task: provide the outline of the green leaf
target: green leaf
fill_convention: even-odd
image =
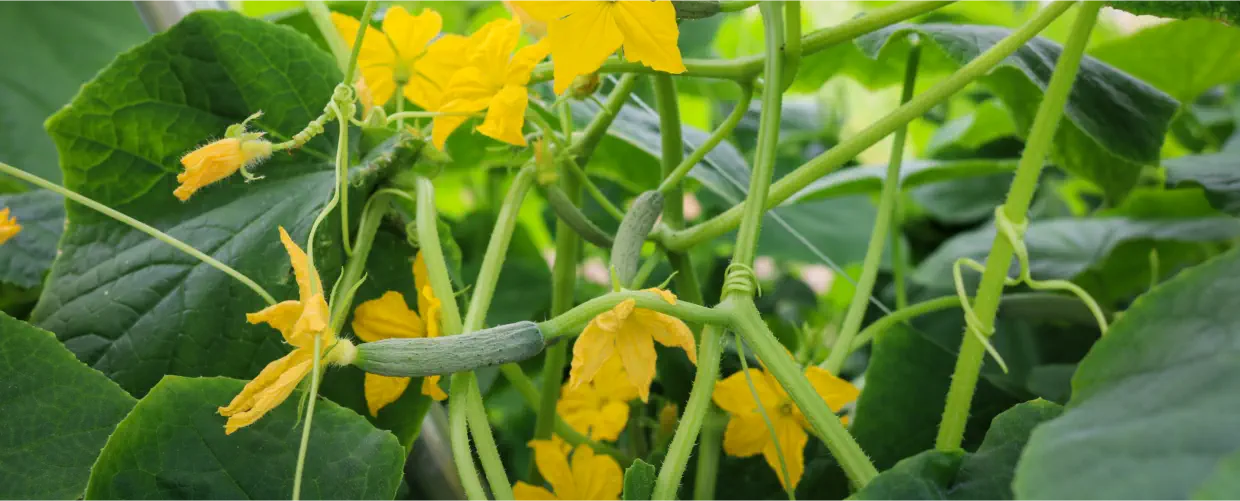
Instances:
[[[0,426],[0,474],[5,480],[0,483],[0,499],[75,499],[80,497],[86,485],[91,467],[111,432],[137,402],[106,377],[80,363],[49,333],[0,313],[0,340],[4,347],[0,354]]]
[[[0,281],[28,289],[35,288],[42,284],[44,276],[51,266],[57,251],[56,247],[65,226],[65,211],[63,197],[48,191],[41,190],[11,195],[0,195],[0,207],[8,208],[22,226],[21,232],[0,247]]]
[[[1109,1],[1108,5],[1114,8],[1138,15],[1149,15],[1182,19],[1201,17],[1226,22],[1234,25],[1240,23],[1240,5],[1230,1],[1207,0],[1201,1],[1173,1],[1157,0],[1151,1],[1145,0],[1135,1]]]
[[[1192,19],[1172,22],[1146,28],[1125,38],[1102,45],[1090,51],[1091,55],[1117,68],[1143,80],[1168,93],[1182,102],[1190,102],[1214,86],[1240,80],[1240,28],[1204,19]]]
[[[5,63],[4,76],[0,81],[0,117],[4,117],[0,133],[0,159],[46,179],[57,181],[61,179],[55,146],[41,126],[46,119],[72,98],[79,88],[118,53],[142,41],[149,33],[140,20],[134,4],[121,2],[24,3],[0,3],[0,33],[4,33],[6,42],[0,49],[0,60]]]
[[[1226,217],[1182,219],[1144,220],[1122,217],[1088,219],[1055,219],[1030,222],[1024,239],[1028,248],[1032,275],[1036,279],[1071,279],[1100,264],[1122,243],[1138,241],[1207,242],[1228,240],[1240,235],[1240,221]],[[994,226],[988,225],[976,230],[960,234],[945,243],[919,265],[910,278],[925,286],[950,287],[952,283],[952,266],[959,257],[966,257],[982,262],[988,254],[995,234]],[[1017,265],[1014,260],[1011,275],[1015,276]]]
[[[1009,111],[996,100],[990,99],[978,105],[973,112],[945,123],[936,130],[925,150],[933,155],[951,147],[957,147],[972,151],[977,149],[990,142],[1005,137],[1019,135]]]
[[[1040,400],[1018,404],[995,417],[980,447],[973,453],[928,450],[901,461],[889,470],[885,471],[854,495],[852,499],[1012,499],[1011,478],[1030,435],[1037,425],[1059,416],[1063,412],[1060,405]]]
[[[1193,499],[1227,500],[1236,498],[1240,493],[1240,452],[1234,452],[1228,456],[1222,459],[1212,473],[1193,494]]]
[[[1155,163],[1171,119],[1179,105],[1172,97],[1141,81],[1091,57],[1085,57],[1064,110],[1066,119],[1057,132],[1052,155],[1058,165],[1103,187],[1113,199],[1120,200],[1134,184],[1142,165]],[[884,60],[904,60],[900,54],[907,51],[907,34],[916,33],[937,47],[956,65],[964,65],[1012,33],[1008,29],[986,26],[940,24],[902,25],[888,27],[857,39],[856,44],[869,56]],[[1027,131],[1062,47],[1039,36],[1020,48],[982,81],[1003,100],[1013,114],[1018,131]]]
[[[656,477],[655,467],[640,459],[636,459],[625,471],[624,480],[623,494],[622,498],[626,501],[647,500],[651,499]]]
[[[246,383],[228,378],[187,378],[169,375],[155,386],[117,427],[92,470],[85,499],[285,499],[291,494],[296,460],[302,431],[298,407],[299,391],[254,424],[229,435],[224,435],[224,419],[216,410],[229,402]],[[376,429],[355,413],[326,400],[317,403],[306,459],[301,494],[305,499],[392,499],[401,480],[405,451],[391,433]]]
[[[1206,486],[1216,468],[1240,451],[1240,436],[1235,433],[1235,417],[1240,411],[1240,395],[1234,390],[1239,383],[1240,299],[1233,277],[1240,273],[1240,251],[1232,250],[1209,262],[1183,272],[1135,300],[1082,361],[1072,381],[1073,393],[1064,415],[1039,427],[1031,438],[1015,475],[1014,490],[1020,498],[1073,498],[1184,499]]]
[[[1212,154],[1180,157],[1164,160],[1163,164],[1166,170],[1166,181],[1169,186],[1194,185],[1203,187],[1207,199],[1213,207],[1233,215],[1240,215],[1240,155],[1236,151]]]
[[[253,124],[276,140],[292,136],[320,113],[340,76],[332,59],[295,31],[225,11],[196,12],[169,30],[120,57],[88,84],[71,104],[46,124],[61,151],[66,186],[164,231],[248,275],[279,299],[296,297],[288,258],[278,239],[278,227],[284,226],[298,243],[305,243],[313,218],[331,195],[334,176],[331,162],[335,127],[297,151],[278,154],[256,169],[265,179],[247,184],[237,176],[208,187],[183,204],[172,196],[181,156],[259,109],[266,114]],[[278,333],[265,325],[249,325],[244,315],[267,306],[253,292],[230,277],[139,232],[81,206],[69,204],[67,228],[43,294],[32,315],[33,322],[53,332],[83,361],[108,375],[133,395],[142,395],[166,374],[250,377],[287,350]],[[330,284],[341,262],[339,217],[333,216],[320,228],[315,257],[324,282]],[[377,166],[354,168],[353,214],[360,213],[361,192]]]

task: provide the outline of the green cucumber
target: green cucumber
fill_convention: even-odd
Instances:
[[[613,244],[613,237],[593,224],[567,196],[559,187],[552,185],[541,186],[545,198],[555,214],[586,241],[603,249],[610,248]]]
[[[390,376],[420,377],[449,374],[525,360],[541,352],[544,347],[544,338],[536,323],[523,321],[465,334],[433,338],[406,338],[390,339],[358,345],[356,358],[352,364],[366,372]]]
[[[637,272],[641,257],[641,248],[662,212],[664,197],[659,191],[648,191],[641,194],[634,202],[621,223],[611,250],[611,264],[621,284],[627,285],[631,283]]]

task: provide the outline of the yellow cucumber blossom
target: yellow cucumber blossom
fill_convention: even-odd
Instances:
[[[605,363],[614,354],[618,354],[624,370],[643,401],[648,401],[649,388],[653,381],[657,356],[654,346],[654,340],[668,347],[681,347],[696,365],[696,348],[692,333],[682,321],[674,317],[648,309],[636,308],[636,302],[631,298],[592,319],[574,344],[570,375],[570,386],[576,388],[595,379]],[[659,295],[670,304],[675,304],[676,296],[671,292],[655,288],[645,290]]]
[[[317,272],[312,266],[306,254],[294,243],[282,226],[279,236],[289,255],[299,290],[299,300],[287,300],[246,316],[251,324],[265,323],[279,331],[294,350],[287,355],[270,363],[226,406],[218,409],[220,414],[229,418],[225,425],[225,433],[230,434],[255,422],[283,402],[306,376],[311,373],[314,365],[314,341],[318,336],[324,361],[338,365],[346,365],[354,358],[356,349],[348,340],[338,339],[330,329],[329,310]]]
[[[262,139],[263,133],[244,131],[247,123],[261,116],[261,111],[245,119],[241,124],[234,124],[228,128],[224,138],[201,147],[187,154],[180,161],[185,170],[177,175],[177,180],[180,184],[173,194],[181,201],[187,201],[195,192],[208,185],[228,177],[240,170],[243,176],[248,180],[255,180],[260,178],[249,173],[246,169],[255,165],[270,157],[273,150],[271,143]]]
[[[810,427],[804,416],[772,374],[759,369],[749,369],[749,377],[753,382],[754,392],[750,387],[744,372],[737,372],[717,384],[712,395],[714,403],[731,415],[725,431],[723,446],[726,453],[738,457],[748,457],[761,453],[786,489],[794,491],[804,471],[804,449],[809,439],[806,430]],[[834,376],[824,369],[811,365],[804,373],[816,391],[833,411],[837,412],[844,406],[858,397],[860,391],[849,382]],[[759,409],[770,418],[789,479],[785,479],[776,445]],[[754,393],[759,397],[755,401]]]
[[[521,33],[520,22],[510,19],[490,21],[469,38],[470,49],[467,65],[453,75],[443,96],[441,106],[435,110],[453,114],[434,117],[432,139],[436,147],[442,150],[449,135],[469,118],[465,114],[487,111],[484,121],[476,130],[489,137],[514,145],[523,146],[527,144],[522,131],[528,100],[528,84],[533,67],[547,56],[549,45],[544,41],[516,50]]]
[[[619,464],[608,455],[596,455],[592,449],[585,445],[578,445],[572,453],[571,463],[567,453],[559,440],[534,440],[528,443],[534,451],[534,460],[540,474],[552,488],[551,490],[519,481],[513,487],[514,498],[520,500],[618,500],[623,486],[623,475]]]
[[[641,63],[656,70],[676,74],[686,71],[677,43],[679,35],[674,6],[667,0],[622,0],[584,1],[571,0],[567,1],[517,1],[516,5],[531,17],[546,24],[554,66],[554,87],[557,95],[569,87],[575,77],[592,73],[598,70],[606,59],[623,45],[626,60]]]
[[[591,382],[575,388],[570,384],[563,385],[560,399],[556,407],[557,412],[569,426],[580,433],[586,434],[593,440],[616,441],[626,425],[630,414],[628,402],[638,397],[636,388],[629,381],[621,363],[617,357],[610,357],[602,366]]]
[[[442,17],[435,10],[425,9],[418,15],[412,15],[402,7],[396,6],[386,12],[382,25],[382,33],[368,25],[358,56],[358,64],[364,85],[368,90],[374,106],[383,106],[391,99],[399,87],[403,96],[425,110],[437,108],[444,87],[453,74],[464,64],[462,55],[467,49],[467,38],[459,35],[446,34],[436,39],[442,28]],[[351,50],[361,24],[357,19],[338,13],[332,13],[333,24]]]
[[[367,301],[356,308],[352,325],[354,333],[365,342],[373,342],[385,339],[404,338],[438,337],[441,333],[440,317],[441,303],[432,293],[426,266],[421,253],[417,253],[413,270],[418,295],[417,302],[421,315],[409,309],[403,295],[395,291],[388,291],[378,299]],[[404,392],[411,381],[410,377],[397,377],[366,373],[364,384],[365,396],[371,416],[376,416],[381,408],[397,400]],[[439,385],[440,376],[423,377],[421,393],[441,401],[448,397]]]
[[[10,208],[0,209],[0,244],[3,244],[16,235],[22,230],[22,226],[18,223],[17,219],[10,214]]]

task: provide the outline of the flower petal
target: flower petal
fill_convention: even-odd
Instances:
[[[298,349],[281,358],[270,363],[252,380],[244,388],[227,406],[217,409],[220,414],[229,418],[225,425],[225,433],[230,434],[241,428],[252,424],[286,400],[304,377],[311,372],[313,365],[313,357],[311,351]]]
[[[604,500],[619,499],[622,490],[623,480],[623,474],[618,463],[608,455],[596,455],[590,447],[585,445],[578,445],[574,451],[572,461],[572,472],[579,491],[580,499],[597,500]]]
[[[648,331],[656,341],[665,346],[683,349],[691,362],[696,363],[696,342],[691,331],[683,321],[669,315],[648,310],[639,310],[642,315],[643,322],[650,327]]]
[[[627,322],[616,337],[615,346],[630,380],[637,389],[639,397],[645,402],[649,400],[649,389],[655,376],[657,355],[651,335],[634,322]]]
[[[763,450],[763,455],[767,462],[780,478],[781,485],[790,490],[795,490],[804,471],[804,449],[809,440],[806,432],[794,419],[782,418],[773,418],[780,451],[784,454],[784,465],[787,470],[788,478],[786,482],[783,474],[774,442],[769,442]]]
[[[569,87],[575,77],[592,73],[600,68],[603,62],[623,44],[624,38],[612,15],[613,8],[608,1],[579,2],[570,14],[562,19],[548,21],[548,37],[554,62],[554,90],[556,94],[561,94]]]
[[[533,449],[535,463],[540,473],[558,497],[565,499],[582,499],[566,454],[554,440],[532,440],[528,445]]]
[[[465,67],[466,60],[461,56],[470,52],[470,39],[460,35],[446,34],[430,44],[425,55],[414,64],[414,73],[403,90],[404,96],[412,102],[426,110],[437,110],[443,105],[442,99],[452,78],[456,72]]]
[[[379,410],[400,398],[410,383],[411,378],[386,376],[376,374],[366,373],[364,381],[364,391],[369,411],[372,416],[377,416]]]
[[[513,495],[516,500],[557,500],[554,494],[542,487],[534,486],[523,481],[518,481],[513,487]]]
[[[469,53],[468,66],[482,71],[481,79],[493,93],[503,86],[504,68],[506,68],[520,38],[521,30],[519,21],[507,18],[494,20],[485,24],[472,38],[476,44]]]
[[[547,57],[551,48],[549,40],[543,39],[536,43],[517,50],[508,64],[505,79],[506,85],[515,85],[526,86],[529,82],[531,73],[535,65]]]
[[[599,410],[589,431],[590,438],[594,440],[611,441],[617,440],[627,424],[630,408],[628,404],[622,401],[610,400]]]
[[[16,218],[10,215],[10,208],[0,209],[0,244],[2,244],[17,234],[22,230],[22,226],[18,222]]]
[[[397,56],[387,36],[371,26],[367,25],[367,29],[358,57],[358,64],[376,105],[384,105],[394,93],[395,88],[394,69],[399,63]],[[357,19],[341,14],[332,12],[333,23],[348,47],[352,49],[356,39],[357,32],[361,24]]]
[[[442,18],[439,13],[431,9],[423,9],[419,15],[412,15],[401,6],[396,6],[389,9],[385,14],[382,25],[384,34],[390,39],[404,65],[410,67],[415,60],[425,52],[430,41],[436,37],[442,28]]]
[[[336,340],[334,334],[328,331],[329,325],[328,319],[329,313],[329,308],[322,294],[314,294],[302,304],[302,311],[293,327],[292,332],[286,339],[288,343],[299,348],[312,348],[315,336],[320,336],[322,343],[321,347],[324,349]]]
[[[825,369],[815,366],[810,366],[805,370],[805,374],[816,391],[824,400],[832,411],[838,412],[846,405],[854,401],[859,397],[860,391],[851,383],[835,376]]]
[[[434,401],[441,401],[446,400],[448,396],[440,386],[439,383],[442,376],[439,375],[425,376],[422,381],[421,394],[431,397]]]
[[[755,399],[743,372],[738,371],[716,384],[712,397],[713,401],[722,409],[734,415],[743,415],[757,412],[759,404]],[[774,389],[770,388],[762,370],[752,368],[747,371],[764,408],[771,408],[778,405],[781,401]]]
[[[638,62],[657,70],[676,74],[686,72],[678,45],[679,30],[676,21],[675,9],[669,0],[657,0],[653,1],[621,1],[613,3],[615,23],[623,34],[624,57],[629,61]]]
[[[294,326],[302,314],[303,307],[300,301],[287,300],[268,307],[254,313],[247,313],[246,317],[248,322],[252,324],[266,323],[281,332],[287,343],[292,338]]]
[[[759,414],[755,413],[732,415],[724,431],[723,444],[724,451],[729,455],[736,457],[748,457],[761,453],[770,441],[771,437],[765,422]]]
[[[476,128],[478,132],[494,139],[518,146],[526,146],[527,142],[522,132],[525,112],[528,105],[528,98],[527,89],[522,86],[505,86],[491,101],[483,123]]]
[[[352,325],[354,333],[365,342],[372,342],[393,338],[412,338],[425,337],[426,329],[417,313],[409,309],[402,294],[395,291],[387,291],[380,298],[364,302],[355,309]]]
[[[614,312],[610,311],[593,318],[575,342],[573,348],[573,357],[570,369],[570,385],[575,388],[592,380],[603,365],[613,354],[615,347],[616,332],[602,327],[608,324],[607,318]]]
[[[518,7],[531,17],[541,22],[546,23],[560,19],[573,12],[579,7],[582,2],[572,0],[564,1],[544,1],[538,0],[530,1],[518,1],[512,2]]]
[[[441,314],[442,302],[434,295],[430,280],[430,274],[420,251],[415,257],[413,271],[415,286],[418,292],[417,303],[419,313],[426,330],[426,337],[432,338],[441,336]]]
[[[291,238],[285,229],[279,226],[280,238],[289,256],[299,289],[299,299],[304,302],[314,294],[322,294],[323,290],[317,273],[313,268],[306,254]]]

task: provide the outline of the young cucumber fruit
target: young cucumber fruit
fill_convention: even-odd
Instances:
[[[637,272],[641,256],[641,249],[646,239],[662,212],[664,197],[659,191],[648,191],[641,194],[634,202],[621,223],[611,250],[610,262],[621,285],[629,286]]]
[[[613,244],[613,238],[595,225],[584,215],[576,205],[572,203],[561,189],[555,186],[543,186],[542,190],[548,204],[560,219],[584,240],[603,249],[610,248]]]
[[[422,377],[433,375],[442,375],[528,359],[542,351],[545,339],[536,323],[523,321],[465,334],[433,338],[411,338],[389,339],[359,345],[354,365],[369,373],[392,376]]]

